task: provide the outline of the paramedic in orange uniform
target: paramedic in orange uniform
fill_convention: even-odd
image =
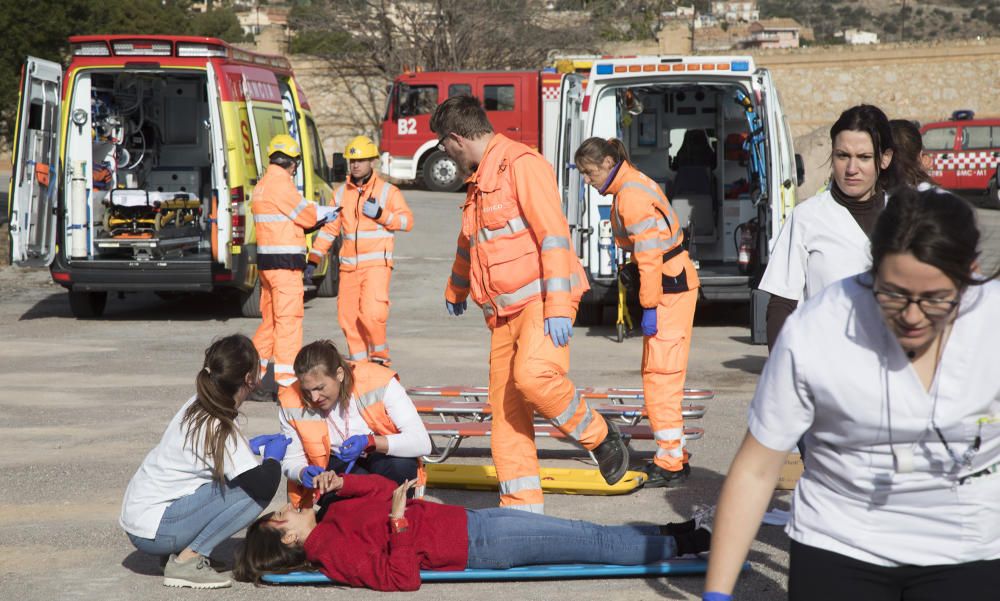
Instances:
[[[455,316],[465,312],[468,295],[483,309],[491,334],[489,398],[493,414],[491,448],[499,482],[501,506],[544,514],[544,506],[534,434],[535,411],[593,454],[606,481],[611,485],[623,478],[628,466],[628,452],[616,428],[580,398],[567,374],[570,359],[569,340],[579,300],[588,287],[586,276],[570,242],[569,230],[552,168],[537,151],[494,132],[477,98],[457,95],[440,104],[431,120],[431,128],[440,138],[439,146],[470,175],[453,269],[445,290],[446,309]]]
[[[630,164],[624,144],[619,140],[594,137],[584,141],[575,154],[575,162],[586,183],[597,188],[600,194],[612,194],[611,222],[616,245],[632,254],[633,267],[624,269],[622,273],[638,274],[638,297],[643,310],[641,322],[644,338],[641,369],[645,403],[658,448],[654,460],[643,468],[649,477],[644,487],[678,486],[689,476],[688,454],[684,448],[682,402],[699,281],[695,267],[683,245],[684,239],[677,215],[657,184]]]
[[[393,264],[394,232],[412,230],[413,215],[398,187],[381,179],[373,170],[373,165],[378,156],[378,149],[372,140],[364,136],[359,136],[349,142],[344,155],[349,162],[350,178],[335,194],[335,205],[344,209],[339,216],[318,232],[309,256],[309,274],[328,252],[338,234],[342,237],[338,302],[338,320],[345,336],[351,361],[371,360],[387,366],[391,364],[386,335],[386,328],[390,305],[389,298],[390,281]]]
[[[293,177],[301,161],[301,151],[298,143],[288,134],[279,134],[273,138],[268,146],[269,165],[253,190],[252,203],[257,245],[257,259],[261,288],[260,306],[262,321],[252,340],[260,356],[261,374],[265,373],[269,359],[273,359],[279,402],[298,402],[296,391],[291,387],[296,381],[292,364],[302,344],[303,294],[303,271],[306,265],[306,247],[305,230],[314,228],[325,220],[334,218],[338,209],[319,205],[304,199],[296,187]]]

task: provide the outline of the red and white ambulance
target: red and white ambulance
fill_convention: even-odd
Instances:
[[[236,290],[243,315],[259,316],[259,288],[250,195],[267,162],[264,150],[273,136],[288,132],[300,142],[304,157],[296,182],[303,196],[326,205],[332,202],[328,168],[307,99],[286,58],[248,52],[215,38],[153,35],[98,35],[70,37],[72,57],[68,67],[29,56],[23,70],[10,189],[11,260],[17,265],[50,267],[53,279],[68,290],[71,310],[78,318],[102,315],[109,294],[149,290],[160,294]],[[318,293],[325,296],[336,295],[338,271],[329,256],[316,272]]]

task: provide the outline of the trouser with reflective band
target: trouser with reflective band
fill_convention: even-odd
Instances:
[[[338,320],[347,341],[350,359],[356,361],[362,361],[371,358],[389,360],[389,354],[386,335],[386,325],[390,307],[389,291],[392,268],[388,266],[378,265],[349,271],[341,270],[338,297]]]
[[[274,376],[278,389],[279,401],[288,401],[293,407],[298,404],[297,394],[292,386],[296,380],[293,369],[294,359],[302,345],[304,308],[303,301],[304,292],[302,271],[290,269],[260,270],[261,294],[260,306],[262,321],[252,340],[261,358],[261,374],[265,373],[267,360],[274,358]]]
[[[679,471],[687,460],[687,453],[684,448],[682,406],[693,322],[698,293],[697,289],[678,293],[662,294],[657,309],[657,335],[644,338],[641,372],[646,409],[658,448],[653,462],[667,471]]]
[[[543,304],[539,301],[527,305],[520,313],[508,318],[500,318],[492,331],[490,359],[489,400],[492,411],[491,451],[500,487],[500,505],[540,513],[544,512],[537,451],[534,441],[534,413],[538,413],[588,450],[597,447],[607,437],[607,426],[603,418],[577,395],[575,386],[566,375],[570,360],[569,346],[556,347],[544,331]]]

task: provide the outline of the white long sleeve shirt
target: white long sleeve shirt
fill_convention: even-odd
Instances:
[[[388,455],[400,457],[419,457],[430,453],[432,449],[430,438],[416,409],[403,386],[395,378],[387,384],[384,400],[386,411],[389,417],[399,430],[398,434],[386,435],[388,446]],[[331,453],[338,452],[341,444],[348,438],[355,435],[368,435],[373,433],[361,416],[358,406],[356,396],[352,394],[345,414],[337,406],[327,414],[326,420]],[[301,471],[309,464],[298,434],[284,416],[283,411],[278,411],[282,432],[292,440],[282,461],[282,471],[288,479],[298,482]]]

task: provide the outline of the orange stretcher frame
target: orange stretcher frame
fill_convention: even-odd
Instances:
[[[450,417],[455,422],[461,418],[467,418],[473,421],[485,421],[491,417],[492,407],[486,402],[455,401],[429,398],[416,398],[412,402],[420,415],[436,415],[441,418],[441,422],[448,422]],[[628,404],[595,404],[591,407],[604,415],[617,417],[627,425],[636,425],[644,418],[648,416],[644,405]],[[705,405],[686,404],[682,405],[682,416],[686,419],[701,419],[707,411]]]
[[[466,438],[487,436],[491,435],[492,424],[488,421],[469,421],[465,422],[429,423],[424,424],[429,436],[443,436],[448,438],[444,447],[435,455],[427,455],[422,458],[427,463],[442,463],[448,459]],[[643,425],[626,425],[617,427],[625,441],[633,440],[653,440],[652,430],[647,426]],[[557,439],[565,439],[566,435],[554,426],[547,424],[535,423],[535,437],[547,437]],[[684,427],[684,436],[686,440],[693,440],[700,439],[704,433],[703,429],[692,427]]]
[[[485,400],[488,395],[488,387],[478,386],[467,386],[454,385],[450,386],[419,386],[406,388],[408,395],[412,397],[461,397],[469,401]],[[577,389],[580,398],[591,400],[608,400],[618,404],[627,401],[640,401],[644,400],[642,388],[621,388],[583,387]],[[713,400],[715,395],[713,391],[707,389],[685,388],[684,393],[684,401],[693,401],[704,402]]]

